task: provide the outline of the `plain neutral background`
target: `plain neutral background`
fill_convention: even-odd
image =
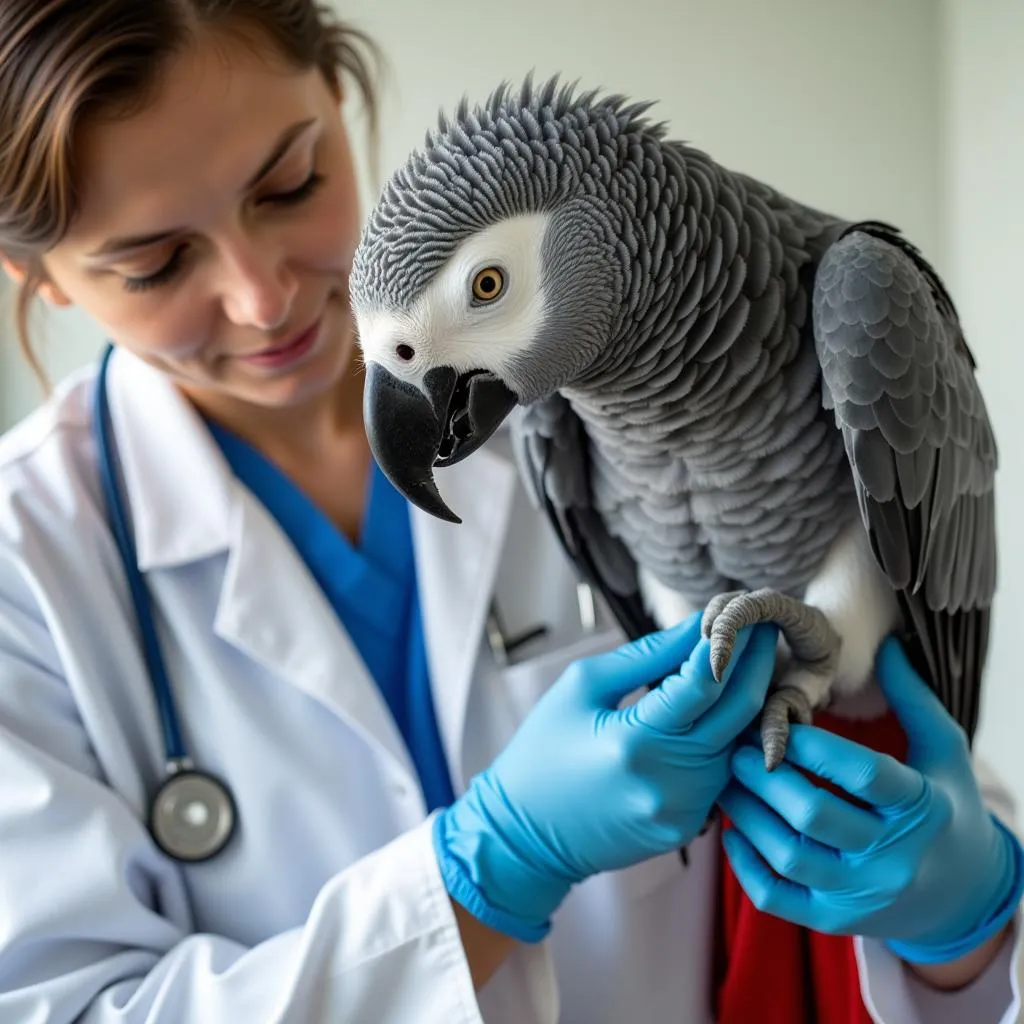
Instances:
[[[887,219],[901,227],[944,274],[961,312],[1001,447],[999,486],[1000,582],[979,747],[1024,800],[1024,745],[1015,731],[1024,709],[1016,640],[1024,628],[1024,531],[1024,463],[1020,438],[1024,437],[1024,343],[1017,310],[1022,295],[1024,206],[1024,0],[773,0],[519,0],[514,9],[458,0],[426,5],[417,0],[334,0],[343,16],[375,37],[389,56],[389,74],[384,83],[381,170],[386,174],[419,144],[441,108],[449,109],[464,95],[481,100],[504,79],[518,83],[531,70],[539,80],[556,73],[579,84],[657,101],[655,114],[669,123],[672,134],[698,145],[726,165],[761,178],[801,200],[846,216]],[[38,346],[54,379],[98,355],[104,333],[74,311],[41,314],[34,324]],[[0,340],[0,428],[29,413],[41,396],[18,358],[13,334],[5,322]],[[362,122],[358,109],[350,110],[354,140],[359,146]],[[368,181],[362,191],[367,204],[374,192]]]

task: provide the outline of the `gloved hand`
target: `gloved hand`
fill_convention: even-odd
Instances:
[[[730,776],[729,759],[737,735],[753,721],[766,695],[776,655],[777,629],[770,625],[742,631],[722,685],[711,674],[708,642],[700,637],[700,616],[693,616],[681,625],[571,665],[538,702],[493,765],[472,779],[466,793],[436,818],[434,840],[442,873],[451,897],[489,926],[525,941],[538,941],[549,931],[549,918],[573,885],[598,872],[621,868],[690,843],[697,835]],[[628,694],[662,679],[661,685],[625,709],[617,707]]]
[[[907,764],[812,726],[793,726],[785,762],[772,773],[765,771],[761,750],[742,741],[732,758],[735,776],[719,803],[736,827],[722,835],[726,851],[737,879],[758,909],[818,931],[880,938],[902,960],[921,963],[949,962],[973,950],[1005,925],[1021,899],[1024,877],[1021,843],[984,807],[973,773],[965,734],[910,665],[897,641],[889,639],[880,647],[876,673],[888,703],[909,738]],[[787,761],[835,784],[870,805],[864,810],[816,786]]]

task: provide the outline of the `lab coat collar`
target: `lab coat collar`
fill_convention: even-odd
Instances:
[[[226,550],[230,546],[235,485],[229,466],[198,413],[164,374],[120,347],[113,353],[108,369],[108,395],[117,453],[134,535],[138,567],[143,571],[190,563]]]
[[[414,770],[403,740],[369,672],[314,579],[291,545],[267,543],[280,528],[259,502],[236,480],[225,457],[198,413],[166,376],[122,349],[112,356],[109,369],[110,409],[141,572],[171,568],[227,552],[227,557],[213,628],[217,635],[345,720],[392,765],[408,777]]]
[[[168,568],[230,551],[215,627],[219,634],[349,720],[411,777],[416,777],[405,745],[372,678],[300,558],[286,545],[288,564],[278,564],[256,540],[277,527],[267,512],[237,483],[223,454],[196,411],[163,374],[122,349],[110,360],[109,381],[111,414],[141,571]],[[414,508],[412,526],[421,609],[438,725],[455,787],[461,789],[465,718],[478,652],[512,509],[516,472],[511,462],[484,448],[470,460],[437,473],[438,490],[464,522],[453,526]]]

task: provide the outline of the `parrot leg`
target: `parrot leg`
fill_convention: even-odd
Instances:
[[[715,678],[720,681],[728,664],[739,629],[767,621],[778,625],[793,659],[784,672],[777,689],[768,696],[761,718],[761,733],[766,767],[770,772],[782,761],[786,748],[791,720],[810,725],[813,710],[827,700],[839,661],[842,639],[822,611],[797,599],[770,589],[739,591],[721,594],[708,602],[702,620],[702,634],[711,641],[711,665]]]

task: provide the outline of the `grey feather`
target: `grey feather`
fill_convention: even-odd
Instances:
[[[631,635],[636,636],[655,630],[655,624],[647,614],[640,597],[635,560],[622,542],[610,534],[591,503],[586,437],[568,402],[558,394],[518,412],[513,424],[513,450],[530,498],[536,507],[545,511],[567,555],[579,568],[588,581],[604,595],[620,624]]]
[[[882,224],[853,225],[824,255],[817,274],[814,295],[815,338],[822,371],[825,405],[833,409],[852,461],[860,505],[876,556],[898,593],[911,628],[909,639],[942,701],[972,736],[976,726],[996,572],[994,487],[998,451],[956,311],[937,276],[914,248]]]
[[[869,532],[875,556],[902,600],[921,663],[952,714],[973,734],[995,582],[993,487],[995,444],[951,300],[932,269],[893,229],[872,223],[857,225],[794,201],[761,182],[728,169],[647,119],[647,105],[527,80],[518,94],[504,85],[477,109],[464,103],[393,176],[367,223],[349,282],[354,302],[369,307],[407,310],[467,236],[512,215],[540,212],[550,217],[541,248],[545,295],[557,296],[528,350],[509,367],[506,381],[526,408],[515,427],[522,470],[574,561],[616,604],[629,632],[645,631],[636,591],[637,563],[697,606],[726,590],[771,588],[799,597],[842,532],[859,518]]]

